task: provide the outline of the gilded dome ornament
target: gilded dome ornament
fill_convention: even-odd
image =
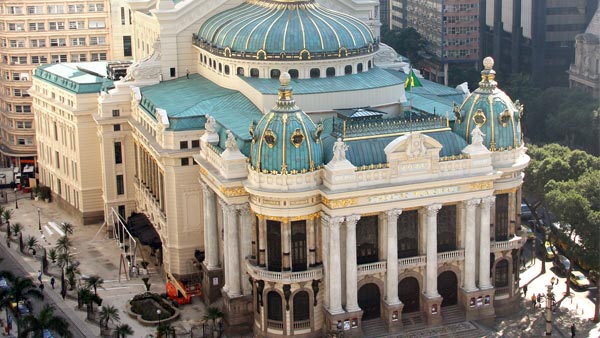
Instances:
[[[461,123],[462,123],[463,118],[461,114],[459,105],[454,102],[453,103],[453,110],[455,117],[456,123],[460,124]]]
[[[299,148],[302,144],[304,140],[305,137],[304,136],[300,129],[301,128],[296,128],[294,132],[292,134],[290,138],[291,143],[297,148]]]
[[[253,144],[256,140],[254,131],[256,126],[256,125],[254,121],[252,121],[249,127],[249,132],[248,130],[250,137],[251,135],[252,142]]]
[[[324,124],[320,123],[316,125],[316,128],[313,134],[313,137],[316,143],[318,143],[320,139],[321,135],[323,131],[323,125]]]
[[[277,138],[275,134],[271,129],[267,129],[264,134],[263,138],[265,142],[268,146],[269,148],[273,148],[277,142]]]
[[[501,122],[502,127],[507,127],[508,123],[512,117],[512,115],[508,108],[507,108],[500,114],[499,118],[500,124]]]
[[[486,123],[487,119],[484,113],[481,109],[478,109],[473,117],[473,122],[480,128]]]

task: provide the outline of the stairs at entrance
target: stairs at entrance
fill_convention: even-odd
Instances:
[[[466,319],[465,314],[461,311],[457,305],[451,305],[453,306],[448,306],[442,307],[441,313],[442,317],[443,324],[451,324],[455,323],[464,322]]]
[[[362,329],[364,337],[387,337],[388,335],[386,326],[384,320],[380,318],[370,319],[371,320],[362,321]]]

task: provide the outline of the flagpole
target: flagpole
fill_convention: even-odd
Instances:
[[[410,129],[410,133],[412,133],[413,129],[412,109],[412,105],[413,95],[412,90],[414,86],[413,82],[412,84],[412,79],[410,79],[413,73],[412,66],[410,69],[409,76],[410,90],[409,107],[409,111]]]

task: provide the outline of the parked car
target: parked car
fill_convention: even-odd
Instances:
[[[23,301],[21,301],[17,303],[14,302],[10,304],[11,308],[16,312],[19,317],[24,316],[30,313],[31,311],[30,305],[31,307],[31,305]]]
[[[586,290],[590,285],[589,281],[583,273],[579,271],[571,271],[569,278],[571,285],[578,289],[582,290]]]
[[[521,218],[524,219],[531,219],[532,217],[532,213],[530,209],[527,204],[523,203],[521,205]]]
[[[0,279],[0,290],[9,290],[10,288],[10,286],[9,286],[7,281],[5,280],[7,279],[1,278]]]
[[[536,238],[535,234],[531,228],[525,225],[521,225],[523,232],[524,230],[524,235],[526,236],[528,241],[530,240],[534,240]]]
[[[566,275],[566,274],[569,270],[571,266],[571,264],[570,260],[566,257],[562,255],[559,254],[555,256],[555,265],[562,273]]]
[[[544,243],[545,251],[545,255],[546,259],[553,260],[555,257],[557,251],[556,250],[555,246],[551,243],[547,241]]]

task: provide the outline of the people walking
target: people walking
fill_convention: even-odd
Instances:
[[[55,287],[55,278],[53,277],[51,277],[50,282],[52,289],[56,288]]]
[[[576,335],[576,327],[574,323],[571,326],[571,337],[575,337]]]
[[[527,285],[526,283],[523,287],[524,297],[526,297],[528,289]]]
[[[38,270],[38,274],[37,278],[40,283],[42,282],[42,274],[41,270]]]
[[[534,294],[531,296],[532,306],[533,307],[535,308],[536,304],[536,299],[537,299],[535,294]]]
[[[40,283],[39,287],[42,292],[44,291],[44,284],[42,283]]]

